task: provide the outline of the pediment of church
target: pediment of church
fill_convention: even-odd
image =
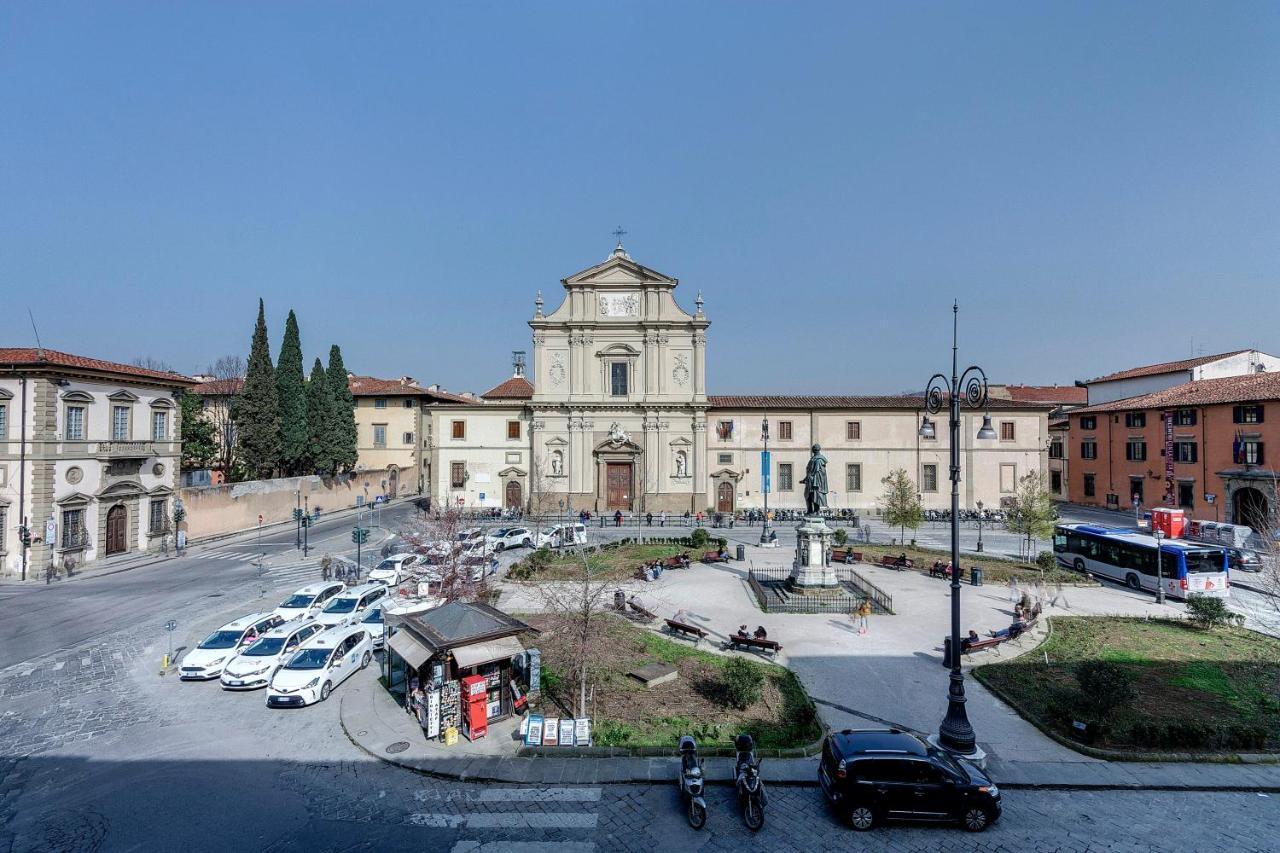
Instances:
[[[687,447],[692,446],[692,442],[686,437],[682,436],[674,439],[669,442],[669,445],[673,447]]]
[[[615,251],[606,261],[563,279],[565,286],[580,285],[610,285],[633,286],[648,283],[657,283],[675,285],[677,280],[635,262],[624,254],[620,254]]]

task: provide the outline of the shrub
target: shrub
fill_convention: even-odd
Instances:
[[[1080,689],[1080,697],[1085,708],[1101,716],[1106,714],[1133,701],[1136,695],[1130,674],[1123,666],[1108,661],[1096,660],[1088,660],[1077,666],[1075,672]]]
[[[1036,558],[1036,565],[1045,570],[1051,570],[1057,567],[1057,559],[1053,552],[1049,551],[1041,551]]]
[[[1208,596],[1201,594],[1193,594],[1187,597],[1186,604],[1188,617],[1197,627],[1208,630],[1243,621],[1239,615],[1231,612],[1223,599]]]
[[[691,546],[695,548],[705,549],[710,541],[710,535],[705,528],[697,528],[692,533],[690,537]]]
[[[745,710],[759,700],[762,694],[765,677],[761,668],[749,660],[735,657],[728,660],[722,669],[724,698],[727,704],[739,710]]]
[[[838,545],[843,546],[848,542],[848,534],[846,530],[842,528],[839,528],[835,530],[833,537],[834,542]]]

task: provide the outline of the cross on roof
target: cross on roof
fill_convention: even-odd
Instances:
[[[619,246],[623,245],[622,244],[622,237],[628,234],[628,231],[623,230],[621,226],[618,226],[612,233],[617,240]]]

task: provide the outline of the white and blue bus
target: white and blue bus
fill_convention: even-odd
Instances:
[[[1162,545],[1152,536],[1140,531],[1087,524],[1062,524],[1055,527],[1054,550],[1059,565],[1125,584],[1135,590],[1155,591],[1157,587],[1157,545],[1160,553],[1160,571],[1166,596],[1183,598],[1194,593],[1226,598],[1229,594],[1228,555],[1225,548],[1179,540],[1164,540]]]

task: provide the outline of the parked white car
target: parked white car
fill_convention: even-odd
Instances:
[[[587,543],[586,527],[580,523],[573,524],[559,525],[546,528],[539,533],[536,542],[537,547],[544,547],[557,548]]]
[[[458,531],[455,535],[455,540],[462,543],[471,543],[485,540],[485,531],[481,528],[477,527]]]
[[[274,613],[263,612],[251,614],[228,623],[212,633],[183,657],[179,672],[180,680],[209,680],[219,677],[228,661],[237,655],[241,649],[250,645],[262,635],[283,623],[285,619]]]
[[[333,597],[345,589],[345,584],[334,581],[326,581],[307,585],[296,591],[281,603],[274,612],[286,620],[310,618],[320,611]]]
[[[272,673],[308,639],[322,630],[320,625],[313,621],[290,621],[269,631],[226,663],[221,675],[220,683],[224,690],[253,690],[268,686]]]
[[[266,703],[268,707],[301,707],[326,700],[333,689],[357,671],[368,666],[372,657],[372,646],[365,628],[358,624],[334,628],[320,633],[303,644],[273,675],[269,684]]]
[[[502,551],[508,548],[519,547],[531,547],[536,536],[535,531],[522,527],[508,527],[506,528],[499,528],[490,533],[486,538],[486,543],[493,551]]]
[[[381,604],[369,609],[369,610],[359,624],[364,627],[369,637],[373,649],[383,649],[386,639],[398,630],[395,626],[387,626],[384,611],[385,605]]]
[[[345,626],[357,624],[368,609],[385,597],[388,592],[388,587],[382,583],[374,582],[352,587],[335,596],[315,617],[316,621],[326,628],[337,626]]]
[[[409,576],[411,567],[418,564],[420,557],[416,554],[396,554],[383,560],[373,569],[369,572],[368,581],[382,583],[388,586],[396,586]]]

